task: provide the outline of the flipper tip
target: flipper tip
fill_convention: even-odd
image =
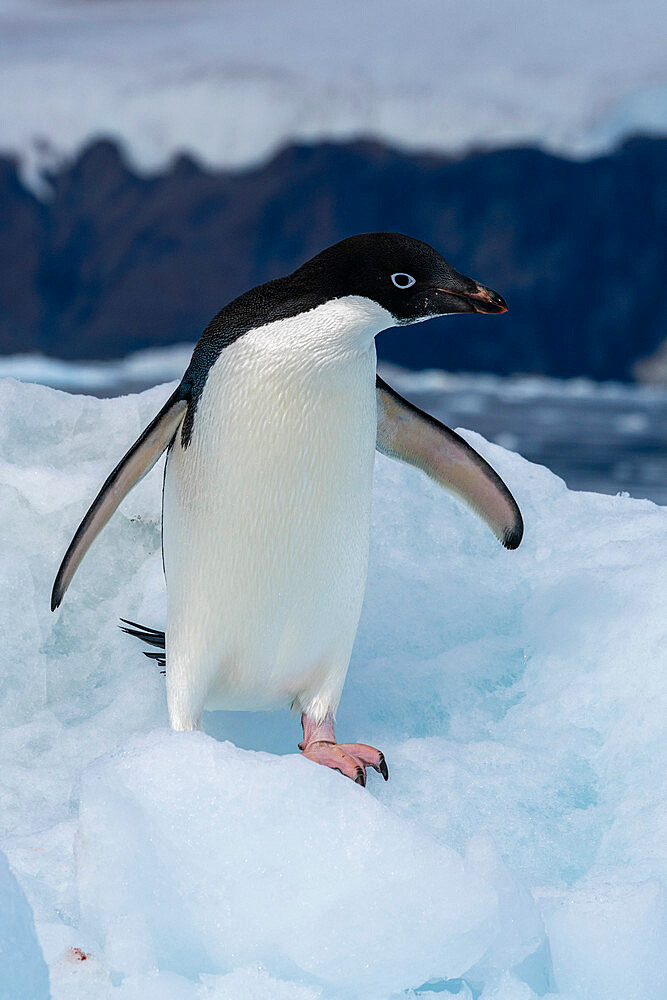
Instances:
[[[517,522],[510,528],[506,529],[501,540],[502,545],[509,550],[514,550],[518,548],[523,538],[524,530],[523,520],[519,514]]]

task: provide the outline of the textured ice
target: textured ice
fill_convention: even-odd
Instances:
[[[121,615],[159,627],[165,621],[159,526],[159,468],[128,497],[89,553],[56,616],[47,611],[52,577],[74,527],[105,474],[170,392],[168,385],[120,399],[101,400],[7,380],[0,384],[0,523],[2,534],[0,629],[3,647],[0,840],[32,908],[55,1000],[228,1000],[373,1000],[450,995],[491,1000],[659,998],[665,995],[667,844],[665,709],[667,511],[646,501],[571,492],[550,472],[465,432],[511,485],[523,509],[527,536],[518,552],[506,553],[473,515],[417,473],[378,456],[369,590],[339,717],[339,734],[383,747],[392,773],[386,785],[373,773],[366,791],[296,756],[298,725],[288,712],[210,714],[205,735],[168,732],[163,677],[115,625]]]
[[[644,1000],[648,997],[667,997],[667,962],[665,952],[667,937],[667,894],[663,880],[647,880],[636,884],[590,884],[570,892],[544,895],[542,903],[549,939],[555,977],[561,986],[588,1000],[606,1000],[614,995],[627,1000]]]
[[[399,0],[340,0],[334,5],[298,0],[210,3],[205,0],[136,2],[2,0],[0,7],[0,110],[3,148],[19,152],[34,180],[36,163],[71,154],[94,136],[109,135],[124,139],[135,162],[152,170],[183,149],[210,164],[236,167],[256,162],[288,142],[373,136],[405,147],[451,151],[479,146],[536,143],[569,154],[589,154],[608,148],[626,134],[667,131],[667,83],[664,58],[665,8],[661,0],[636,0],[630,11],[626,0],[563,0],[556,5],[518,0],[414,1],[408,10]]]
[[[9,867],[6,856],[0,852],[0,1000],[48,1000],[49,994],[48,972],[36,934],[32,911],[23,891]]]

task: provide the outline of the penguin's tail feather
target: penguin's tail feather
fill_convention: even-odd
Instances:
[[[145,656],[156,661],[157,665],[163,668],[166,666],[165,639],[165,632],[150,628],[125,619],[121,619],[122,625],[119,626],[122,631],[137,638],[151,646],[158,647],[157,651],[151,650],[143,650]]]

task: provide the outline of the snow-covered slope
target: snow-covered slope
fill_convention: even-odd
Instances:
[[[37,931],[51,972],[53,1000],[227,1000],[376,1000],[434,994],[493,1000],[530,1000],[545,993],[577,1000],[645,1000],[666,995],[667,878],[665,780],[667,510],[645,501],[570,492],[548,471],[466,432],[512,487],[524,511],[527,537],[515,554],[501,549],[483,525],[418,473],[377,457],[372,558],[367,600],[337,727],[342,738],[366,740],[385,749],[392,777],[386,786],[373,774],[365,791],[295,755],[298,726],[288,713],[209,715],[206,734],[171,734],[166,728],[164,679],[116,625],[120,615],[158,626],[165,620],[159,549],[160,472],[157,468],[130,496],[87,556],[58,615],[47,611],[52,576],[76,523],[105,474],[168,394],[167,385],[122,399],[99,400],[8,380],[0,384],[0,468],[2,697],[0,842],[34,910]]]
[[[233,166],[255,162],[288,141],[372,135],[402,146],[451,151],[479,144],[541,143],[562,153],[587,154],[605,149],[629,132],[667,130],[667,80],[664,61],[665,10],[661,0],[561,0],[559,4],[527,3],[523,0],[418,0],[408,5],[397,0],[339,0],[333,5],[305,0],[229,0],[225,1],[124,0],[2,0],[0,7],[0,148],[20,151],[28,160],[27,172],[51,150],[68,154],[99,133],[124,138],[136,163],[150,169],[163,164],[176,150],[190,150],[209,164]]]

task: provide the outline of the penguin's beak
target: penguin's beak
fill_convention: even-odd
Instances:
[[[474,281],[473,288],[465,291],[442,287],[437,288],[439,292],[463,301],[459,304],[463,307],[452,311],[468,312],[472,311],[484,314],[497,314],[506,312],[508,307],[502,296],[493,290]]]

